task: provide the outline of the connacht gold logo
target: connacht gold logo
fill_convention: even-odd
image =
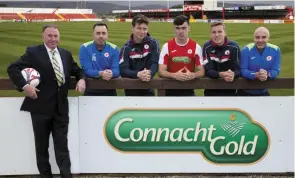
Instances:
[[[254,163],[262,159],[266,154],[270,144],[269,136],[266,129],[260,124],[256,122],[245,112],[239,109],[122,109],[111,115],[105,124],[105,134],[107,141],[112,147],[121,152],[144,153],[149,152],[153,153],[160,152],[172,152],[187,153],[197,152],[201,153],[205,158],[211,162],[219,164],[247,164]]]

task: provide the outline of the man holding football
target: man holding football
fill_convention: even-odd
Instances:
[[[60,36],[57,26],[53,25],[47,25],[43,27],[42,39],[44,43],[40,45],[28,47],[24,55],[8,66],[7,73],[18,91],[23,91],[26,96],[20,110],[30,112],[32,122],[35,141],[37,168],[38,167],[41,177],[48,178],[52,178],[51,165],[50,167],[48,150],[49,144],[49,137],[51,132],[53,138],[55,151],[56,161],[60,171],[61,177],[66,178],[72,178],[71,171],[71,164],[68,147],[68,141],[67,137],[69,121],[69,106],[67,97],[70,84],[71,76],[75,76],[78,81],[76,88],[77,91],[83,93],[85,89],[85,84],[84,75],[81,69],[74,60],[70,52],[62,48],[58,47]],[[26,68],[32,68],[38,71],[41,77],[41,81],[36,88],[27,83],[20,71]]]

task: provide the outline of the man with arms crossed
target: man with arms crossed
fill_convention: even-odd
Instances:
[[[240,49],[237,43],[233,41],[228,39],[226,35],[225,26],[222,22],[215,22],[211,24],[211,39],[204,44],[203,49],[203,55],[204,61],[203,61],[205,68],[206,72],[206,76],[211,77],[209,78],[216,79],[221,78],[227,82],[232,82],[240,76],[240,68],[239,64],[240,54]],[[236,96],[236,89],[204,89],[204,96]]]
[[[79,92],[83,93],[85,89],[85,82],[83,73],[74,60],[70,52],[59,47],[60,34],[58,28],[54,25],[44,25],[42,37],[44,44],[43,44],[26,48],[26,53],[17,60],[8,66],[8,74],[13,83],[16,87],[18,91],[23,91],[26,96],[20,110],[30,112],[32,121],[35,142],[37,166],[42,178],[53,178],[49,161],[49,154],[48,150],[49,144],[49,138],[51,131],[53,139],[56,159],[62,178],[71,178],[71,164],[69,155],[67,133],[68,135],[69,115],[68,117],[69,108],[67,96],[70,85],[70,80],[71,76],[75,76],[78,81],[76,88]],[[26,82],[21,73],[21,71],[26,68],[33,68],[39,72],[41,77],[41,81],[37,87],[35,88],[28,84]]]
[[[160,50],[158,41],[150,36],[148,32],[148,26],[149,22],[147,18],[143,15],[138,15],[133,18],[132,23],[132,30],[133,32],[131,36],[129,41],[125,44],[121,50],[120,55],[120,71],[121,77],[126,78],[130,78],[137,79],[137,78],[145,82],[150,81],[158,71],[158,63]],[[145,89],[135,90],[125,89],[125,96],[154,96],[155,94],[153,89]]]
[[[174,29],[176,37],[172,39],[163,45],[160,56],[159,63],[159,76],[163,78],[170,78],[175,79],[181,81],[186,81],[195,79],[200,78],[204,76],[204,69],[202,65],[202,50],[199,44],[194,41],[188,37],[189,30],[189,20],[186,16],[182,15],[175,18],[173,23],[174,25]],[[194,89],[170,89],[165,91],[165,96],[194,96],[195,94]]]
[[[117,46],[107,41],[108,39],[108,26],[104,23],[96,23],[93,27],[93,40],[83,44],[80,48],[79,55],[80,63],[83,69],[86,76],[90,78],[100,78],[107,81],[112,80],[110,79],[119,77],[119,50]],[[115,89],[111,90],[93,89],[87,89],[86,87],[85,96],[116,96],[117,94]]]
[[[281,55],[280,48],[277,46],[268,42],[270,34],[268,29],[264,27],[260,27],[255,30],[254,35],[254,42],[247,45],[242,49],[241,54],[242,58],[241,59],[241,73],[243,78],[250,80],[259,80],[261,81],[272,80],[278,77],[280,71]],[[270,95],[267,89],[259,89],[255,90],[239,90],[238,96],[270,96]]]

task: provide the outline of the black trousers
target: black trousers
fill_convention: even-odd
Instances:
[[[125,96],[155,96],[154,90],[152,89],[135,89],[131,90],[133,89],[129,90],[127,90],[129,89],[125,90]]]
[[[205,89],[204,92],[204,96],[236,96],[236,90],[234,89],[217,89],[219,90],[211,89]]]
[[[104,90],[94,89],[88,90],[90,89],[86,89],[84,93],[84,96],[117,96],[117,94],[116,90],[110,90],[112,89],[108,90]]]
[[[270,96],[270,93],[267,91],[263,93],[259,94],[254,94],[248,93],[243,90],[238,90],[237,95],[238,96]]]
[[[34,113],[31,113],[31,116],[34,134],[35,142],[36,155],[37,165],[39,172],[42,178],[53,178],[49,161],[49,151],[48,153],[50,133],[52,133],[53,140],[54,144],[55,155],[57,164],[59,168],[60,172],[62,178],[72,178],[71,171],[71,165],[68,147],[68,140],[67,136],[68,132],[69,117],[66,115],[60,115],[57,111],[54,115],[50,116],[51,115],[46,115]]]
[[[182,90],[176,89],[168,89],[166,90],[165,91],[165,96],[195,96],[195,93],[193,89],[180,89]]]

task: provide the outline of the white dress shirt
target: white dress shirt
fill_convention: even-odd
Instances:
[[[60,71],[63,77],[63,83],[65,83],[65,77],[64,73],[63,64],[61,58],[61,57],[57,48],[53,49],[55,50],[55,59],[56,57],[58,64],[59,62],[60,70]],[[49,56],[50,60],[53,66],[53,63],[51,49],[49,48],[44,44],[47,50],[47,52]]]
[[[61,57],[57,48],[53,49],[55,50],[55,56],[57,60],[57,63],[58,61],[60,67],[60,71],[63,77],[63,83],[65,83],[65,78],[63,66],[62,62]],[[51,49],[49,48],[44,44],[45,48],[46,47],[48,55],[49,55],[50,60],[53,66],[53,63]],[[24,88],[24,87],[28,85],[29,84],[27,84],[23,86],[23,90]]]

